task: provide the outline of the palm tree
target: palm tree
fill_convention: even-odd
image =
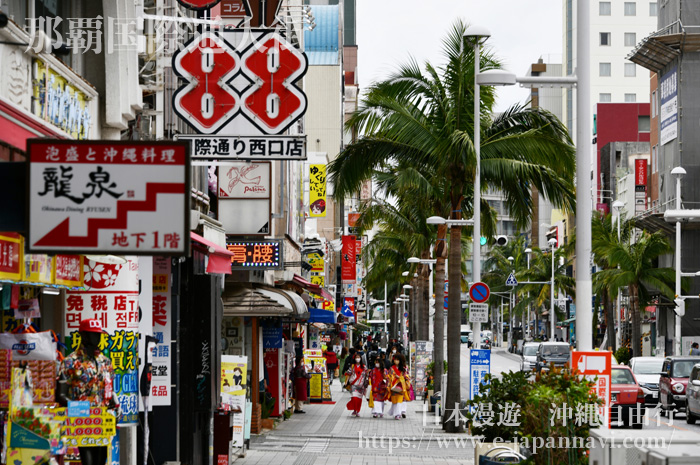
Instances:
[[[608,254],[611,248],[618,244],[628,243],[633,229],[633,221],[620,219],[620,240],[618,240],[617,227],[617,221],[613,222],[611,215],[594,214],[592,222],[592,249],[597,265],[603,270],[614,268],[610,263]],[[603,304],[606,326],[608,345],[614,353],[617,349],[614,316],[612,306],[612,300],[616,298],[619,291],[619,288],[609,288],[598,272],[593,277],[593,286],[594,294],[599,296]],[[620,323],[620,332],[622,327]]]
[[[348,121],[348,128],[362,135],[357,141],[347,146],[329,166],[330,178],[335,187],[336,196],[352,195],[378,169],[385,166],[396,166],[398,159],[419,169],[430,167],[445,184],[451,218],[460,219],[472,211],[473,185],[476,163],[476,151],[473,143],[474,53],[463,38],[467,26],[458,20],[444,41],[445,66],[437,68],[427,63],[424,72],[415,61],[409,61],[387,79],[371,86],[358,109]],[[572,209],[574,202],[573,175],[575,166],[574,148],[564,126],[550,112],[516,106],[494,119],[491,115],[495,95],[493,87],[482,87],[480,95],[481,161],[482,187],[501,190],[511,209],[511,214],[518,224],[524,226],[532,213],[530,189],[533,185],[558,207]],[[460,286],[451,285],[449,289],[448,327],[448,383],[445,403],[447,420],[449,413],[456,415],[451,406],[460,404],[460,323],[461,317]],[[461,227],[452,227],[450,231],[449,265],[448,276],[451,283],[461,283]],[[498,68],[498,64],[488,52],[480,56],[480,68],[484,70]],[[445,421],[444,427],[450,432],[461,431],[462,426],[459,422]]]
[[[651,302],[650,291],[655,288],[668,298],[672,300],[674,296],[675,271],[671,268],[656,268],[654,262],[658,257],[673,251],[668,239],[659,232],[651,234],[643,232],[636,242],[631,244],[621,243],[614,244],[606,250],[609,265],[614,268],[602,270],[597,273],[599,280],[606,285],[608,289],[618,289],[625,286],[629,286],[630,306],[632,321],[632,344],[633,356],[641,356],[641,325],[640,308]]]

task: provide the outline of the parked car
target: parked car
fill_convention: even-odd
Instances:
[[[665,416],[668,411],[684,411],[686,407],[686,388],[691,371],[695,364],[700,363],[700,356],[669,356],[664,359],[659,384],[659,390],[660,412],[661,416]]]
[[[662,370],[664,358],[658,357],[635,357],[630,359],[629,365],[645,395],[645,403],[656,405],[659,401],[659,387],[660,373]]]
[[[548,370],[551,363],[552,363],[557,367],[565,367],[570,361],[571,353],[569,344],[560,342],[543,342],[539,344],[536,356],[536,361],[535,368],[538,373],[542,370]]]
[[[521,371],[532,371],[536,368],[537,352],[540,343],[528,342],[523,345],[521,357]]]
[[[645,413],[645,396],[644,392],[638,383],[631,369],[626,366],[618,365],[611,368],[611,408],[610,415],[611,425],[618,423],[622,426],[630,426],[636,429],[641,429],[643,426],[643,421]]]
[[[694,424],[700,417],[700,363],[693,365],[686,389],[687,402],[686,411],[686,422],[689,424]]]

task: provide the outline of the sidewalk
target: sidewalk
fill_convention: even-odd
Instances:
[[[289,420],[280,422],[276,429],[251,438],[250,447],[245,458],[236,459],[236,465],[247,465],[292,463],[296,465],[354,465],[367,464],[390,465],[433,464],[449,465],[474,463],[474,439],[467,434],[445,434],[440,425],[433,425],[434,415],[423,412],[424,403],[420,400],[407,403],[407,418],[399,420],[384,418],[373,419],[365,398],[359,418],[351,417],[345,406],[351,395],[343,390],[337,380],[331,387],[334,404],[309,404],[304,407],[306,414],[294,414]]]

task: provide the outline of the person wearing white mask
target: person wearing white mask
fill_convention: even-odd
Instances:
[[[372,405],[372,418],[383,417],[384,411],[384,403],[388,395],[387,380],[387,372],[381,360],[377,358],[374,363],[374,367],[369,372],[369,380],[371,387],[370,397],[368,399]]]

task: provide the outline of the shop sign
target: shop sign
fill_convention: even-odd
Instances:
[[[151,397],[150,404],[154,406],[171,406],[171,368],[172,364],[171,345],[172,311],[171,306],[170,257],[153,257],[153,265],[152,308],[152,317],[153,335],[158,341],[152,352],[152,368]]]
[[[139,382],[138,378],[139,358],[139,266],[138,257],[128,255],[126,264],[103,264],[88,260],[85,265],[84,286],[90,290],[84,291],[66,291],[64,330],[66,337],[66,345],[69,352],[78,348],[80,343],[78,329],[82,319],[99,319],[107,332],[100,345],[106,356],[110,358],[115,372],[114,391],[121,406],[122,414],[120,424],[138,424],[139,404]]]
[[[231,258],[232,264],[232,269],[236,270],[247,269],[282,269],[283,264],[282,259],[282,240],[272,240],[270,241],[249,241],[231,242],[227,243],[227,249],[235,255]]]
[[[112,437],[116,435],[116,423],[114,415],[107,410],[106,407],[93,407],[89,409],[89,414],[82,416],[65,416],[64,430],[66,445],[70,447],[94,447],[109,446],[112,441]],[[65,414],[65,409],[60,410]],[[62,418],[58,415],[56,419]]]
[[[71,287],[82,287],[84,282],[84,257],[80,255],[56,255],[54,260],[53,279],[54,284],[59,285],[63,285]]]
[[[27,254],[24,261],[25,265],[24,276],[24,281],[33,283],[52,284],[53,282],[52,276],[53,274],[53,258],[47,255],[35,254]]]
[[[325,263],[323,258],[320,254],[316,253],[312,253],[307,256],[307,263],[312,266],[311,271],[313,273],[315,272],[322,273],[325,271]]]
[[[182,255],[187,252],[189,243],[189,163],[185,142],[90,141],[33,139],[28,141],[29,166],[29,249],[33,252],[107,253],[149,255]]]
[[[355,236],[342,235],[341,266],[341,279],[343,284],[354,284],[356,281],[356,240]]]
[[[78,140],[88,139],[93,121],[89,106],[89,97],[72,85],[60,74],[49,68],[48,64],[36,59],[34,63],[33,108],[33,114],[59,128],[69,134],[73,139]]]
[[[669,72],[663,75],[659,84],[660,105],[659,114],[660,132],[659,137],[661,146],[677,138],[678,134],[678,76],[677,67],[673,67]]]
[[[218,166],[218,198],[237,198],[241,199],[260,198],[271,198],[271,163],[267,162],[257,162],[253,163],[245,162],[233,162],[224,164]]]
[[[321,287],[325,287],[325,275],[321,273],[317,273],[319,274],[311,275],[310,278],[310,282]]]
[[[199,134],[239,134],[247,136],[281,134],[305,114],[307,106],[306,94],[295,84],[304,76],[308,68],[307,56],[275,31],[246,30],[207,31],[194,37],[173,56],[173,69],[186,83],[173,94],[173,110]]]
[[[23,239],[21,235],[14,233],[0,233],[0,279],[4,279],[18,281],[22,281],[23,263]]]
[[[178,140],[190,141],[192,160],[247,161],[288,160],[307,160],[305,135],[244,136],[228,137],[224,135],[216,135],[197,134],[193,135],[179,135]]]
[[[324,300],[322,306],[323,309],[326,310],[335,311],[335,306],[333,301],[329,300]]]
[[[309,166],[309,217],[326,217],[326,164],[313,164]]]
[[[262,327],[263,345],[263,349],[281,348],[283,339],[282,328],[281,326],[277,326],[270,324],[270,325]]]
[[[220,390],[223,405],[231,409],[240,409],[241,413],[233,415],[232,436],[232,447],[243,447],[245,436],[247,409],[246,397],[247,377],[247,357],[241,356],[221,355],[221,383]]]
[[[228,235],[241,236],[266,236],[270,235],[270,227],[272,216],[270,199],[233,199],[219,198],[219,219]]]
[[[139,323],[138,330],[139,334],[138,355],[139,359],[138,368],[139,390],[139,411],[143,412],[147,408],[150,412],[153,406],[150,394],[152,391],[152,377],[154,369],[152,355],[156,345],[152,340],[147,340],[147,337],[152,337],[153,333],[153,288],[152,284],[153,276],[153,258],[143,256],[137,258],[138,262],[139,286],[138,301]],[[150,373],[143,372],[150,367]],[[150,354],[145,353],[150,348]],[[145,378],[150,375],[151,380]]]

